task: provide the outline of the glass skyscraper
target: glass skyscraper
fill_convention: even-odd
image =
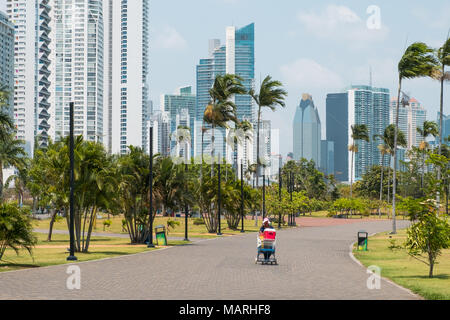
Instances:
[[[335,93],[327,95],[326,106],[326,129],[327,141],[334,142],[334,172],[336,180],[343,182],[348,180],[350,169],[349,171],[348,162],[349,156],[348,151],[349,141],[348,137],[349,123],[348,100],[348,92],[343,93]]]
[[[255,73],[254,24],[252,23],[240,29],[233,27],[226,27],[226,44],[222,46],[219,39],[214,39],[209,41],[209,57],[206,59],[201,59],[197,67],[196,118],[197,122],[195,130],[195,153],[198,157],[202,151],[201,140],[201,129],[203,120],[204,110],[210,102],[209,90],[212,88],[216,76],[226,74],[237,74],[243,78],[243,83],[248,90],[254,87],[254,83]],[[238,95],[234,97],[237,108],[237,112],[239,120],[247,120],[254,124],[254,110],[252,100],[249,95]],[[226,134],[226,130],[222,129],[215,129],[215,144],[216,156],[220,153],[222,157],[227,157],[228,149],[225,142]],[[204,135],[204,154],[209,154],[211,151],[211,129]]]
[[[293,132],[294,159],[298,161],[303,158],[307,160],[313,160],[318,168],[320,166],[321,156],[321,123],[318,111],[314,104],[311,95],[307,94],[304,94],[294,117]]]
[[[372,166],[381,164],[381,154],[378,147],[382,142],[380,138],[375,138],[376,135],[383,135],[385,128],[389,125],[390,115],[389,108],[390,94],[388,89],[362,85],[360,86],[353,86],[346,90],[346,93],[328,95],[327,102],[327,141],[334,141],[335,157],[335,166],[336,176],[339,181],[350,181],[351,163],[351,154],[348,148],[353,142],[358,146],[358,151],[355,155],[354,160],[353,181],[360,180],[362,177]],[[351,127],[355,125],[367,125],[370,142],[358,140],[353,141]],[[389,159],[385,159],[384,165],[389,165]]]
[[[180,88],[176,94],[168,95],[164,95],[164,111],[168,112],[170,119],[170,132],[172,133],[176,131],[179,125],[181,125],[189,127],[191,132],[191,157],[195,156],[194,155],[194,151],[192,146],[194,145],[194,136],[196,113],[196,96],[192,92],[192,86]],[[171,148],[175,148],[175,143],[173,140],[171,143]]]

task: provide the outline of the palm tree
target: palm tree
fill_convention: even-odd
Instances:
[[[399,81],[398,95],[396,111],[394,142],[394,146],[393,150],[394,156],[393,197],[393,234],[396,234],[396,189],[397,167],[397,156],[398,136],[397,134],[399,123],[400,95],[401,95],[402,83],[404,79],[411,79],[421,77],[429,77],[436,73],[436,67],[438,63],[437,59],[433,54],[433,49],[429,48],[425,43],[417,42],[411,45],[407,48],[398,65]]]
[[[211,102],[206,108],[204,114],[204,122],[212,126],[211,151],[212,161],[214,161],[215,153],[214,143],[215,141],[214,132],[216,127],[229,128],[228,122],[232,120],[236,124],[240,122],[237,118],[237,108],[234,102],[232,100],[233,95],[245,94],[246,90],[242,83],[243,79],[236,75],[226,74],[224,75],[218,75],[215,80],[213,87],[209,91]],[[213,168],[210,173],[213,174]]]
[[[438,66],[440,70],[434,72],[433,78],[439,80],[441,85],[440,100],[440,108],[439,141],[439,154],[442,154],[443,132],[443,110],[444,98],[443,100],[444,92],[444,81],[450,81],[450,72],[445,72],[445,67],[450,65],[450,38],[448,38],[444,44],[441,48],[437,50],[437,54]]]
[[[358,145],[356,143],[357,140],[362,140],[368,142],[370,141],[368,129],[367,125],[362,124],[360,125],[355,125],[351,126],[353,143],[349,147],[349,152],[350,150],[352,152],[351,169],[350,194],[351,199],[353,195],[352,193],[353,183],[354,158],[355,153],[358,153],[359,149]]]
[[[384,159],[385,155],[387,155],[391,153],[391,151],[389,147],[385,144],[381,144],[377,146],[382,156],[381,159],[381,172],[380,191],[380,203],[379,214],[381,217],[381,203],[383,199],[383,187],[384,163]]]
[[[13,120],[11,118],[7,113],[2,110],[6,105],[8,101],[9,97],[9,92],[5,89],[7,88],[3,86],[1,87],[0,88],[0,142],[5,140],[8,139],[11,132],[14,128]]]
[[[29,161],[28,158],[26,162],[27,164],[23,168],[19,169],[16,173],[12,175],[6,180],[5,184],[8,189],[12,181],[14,184],[14,188],[17,193],[18,197],[18,203],[21,208],[23,204],[24,194],[27,188],[28,178]]]
[[[248,92],[252,97],[258,106],[257,133],[257,188],[258,186],[258,180],[260,173],[260,167],[261,163],[260,154],[260,129],[262,108],[269,108],[273,111],[276,111],[277,106],[285,107],[285,99],[288,93],[282,88],[283,84],[279,81],[273,80],[271,76],[267,76],[262,83],[258,94],[252,89]]]
[[[238,177],[238,145],[247,144],[247,140],[251,140],[253,137],[252,131],[253,127],[249,121],[245,120],[240,123],[232,130],[231,130],[227,136],[227,144],[231,146],[234,151],[234,163],[236,171]]]
[[[433,121],[425,121],[423,124],[422,128],[419,127],[415,130],[419,133],[423,140],[420,145],[419,149],[422,153],[422,164],[421,185],[422,190],[423,188],[424,177],[425,169],[425,154],[428,149],[429,151],[429,143],[425,140],[431,135],[436,138],[439,134],[439,130],[437,124]]]
[[[23,141],[17,140],[15,138],[12,134],[8,138],[0,143],[0,201],[2,200],[3,194],[3,183],[4,185],[3,176],[3,167],[11,166],[20,169],[25,165],[25,159],[26,153],[23,148]]]

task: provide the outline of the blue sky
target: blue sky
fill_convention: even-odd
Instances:
[[[195,84],[195,67],[200,58],[206,57],[208,52],[208,39],[217,38],[224,40],[226,26],[233,25],[239,28],[254,21],[256,30],[256,73],[259,78],[269,74],[284,83],[289,93],[286,109],[273,113],[266,113],[266,118],[271,118],[273,128],[280,128],[281,142],[281,151],[284,155],[292,149],[292,121],[302,93],[312,94],[325,128],[325,99],[327,93],[340,91],[351,84],[369,84],[369,67],[373,70],[373,86],[390,88],[392,96],[396,96],[398,79],[396,66],[406,45],[416,41],[422,41],[434,47],[443,45],[450,27],[450,4],[447,0],[419,1],[351,0],[347,1],[261,0],[152,0],[151,5],[151,96],[157,109],[161,94],[174,92],[177,87]],[[405,81],[404,90],[420,101],[428,110],[428,119],[435,120],[439,105],[439,84],[428,79],[418,79]],[[372,5],[379,6],[381,15],[381,30],[371,30],[367,28],[367,8]],[[450,99],[448,92],[443,112],[450,113]],[[6,0],[0,0],[0,9],[4,10]]]

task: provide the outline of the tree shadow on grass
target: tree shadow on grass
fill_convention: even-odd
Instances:
[[[16,263],[9,261],[3,260],[1,261],[0,262],[0,269],[3,268],[38,268],[41,266],[33,264],[28,264]]]
[[[403,279],[417,279],[415,278],[422,279],[432,279],[449,280],[450,278],[450,274],[442,274],[434,275],[433,278],[429,278],[429,276],[427,275],[422,274],[420,275],[416,275],[400,276],[396,276],[396,278]]]

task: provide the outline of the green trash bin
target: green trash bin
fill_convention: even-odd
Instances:
[[[359,231],[358,234],[358,251],[368,251],[368,233],[365,231]]]
[[[166,228],[164,225],[160,225],[155,228],[155,233],[158,247],[159,246],[167,246],[167,241]]]

